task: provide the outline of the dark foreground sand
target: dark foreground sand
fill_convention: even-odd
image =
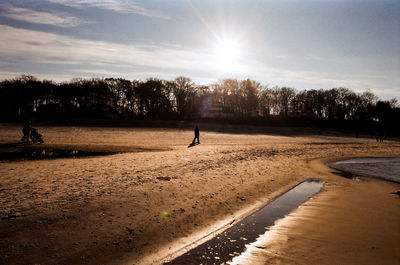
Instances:
[[[85,128],[81,127],[38,127],[45,137],[44,147],[131,151],[111,156],[33,161],[0,162],[0,263],[8,264],[158,264],[164,257],[176,255],[179,249],[261,206],[304,179],[317,177],[326,180],[327,190],[310,203],[312,207],[302,207],[290,216],[295,221],[277,230],[287,234],[288,241],[279,239],[267,243],[283,252],[267,255],[267,263],[284,264],[289,260],[302,264],[318,263],[329,264],[362,264],[366,261],[381,261],[389,263],[398,260],[398,247],[392,245],[393,239],[399,241],[399,199],[388,193],[400,188],[398,184],[378,182],[358,183],[332,175],[321,161],[360,156],[400,156],[400,142],[392,141],[379,144],[373,139],[367,139],[320,135],[299,134],[299,130],[282,129],[282,136],[270,133],[268,128],[249,134],[245,132],[227,134],[201,131],[201,145],[188,149],[187,145],[193,138],[193,131],[171,129]],[[20,139],[20,127],[0,125],[0,144],[16,142]],[[361,207],[354,205],[354,191],[367,194],[371,188],[363,185],[373,185],[377,193],[368,203],[359,197]],[[370,252],[371,243],[379,235],[386,240],[371,246],[377,248]],[[310,235],[311,245],[301,233]],[[379,208],[380,212],[369,210],[369,206]],[[365,259],[367,251],[373,258]],[[342,229],[333,229],[332,223]],[[331,237],[337,240],[330,242]]]

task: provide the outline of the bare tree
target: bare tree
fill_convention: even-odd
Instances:
[[[280,88],[278,96],[280,108],[280,114],[286,117],[287,115],[288,117],[289,110],[291,106],[291,103],[296,94],[294,89],[292,88],[287,87],[283,87],[281,88]]]
[[[191,79],[186,77],[181,76],[176,78],[173,82],[168,83],[171,88],[173,96],[173,105],[177,112],[179,117],[182,118],[188,115],[190,111],[194,109],[194,97],[196,93],[194,84]]]

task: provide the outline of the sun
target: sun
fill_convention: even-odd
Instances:
[[[222,40],[218,40],[216,44],[215,51],[215,55],[216,63],[220,71],[225,72],[231,72],[237,70],[239,64],[240,50],[239,43],[233,40],[229,39],[224,39]]]

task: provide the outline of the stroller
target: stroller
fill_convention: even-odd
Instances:
[[[42,135],[38,133],[38,131],[34,128],[32,128],[30,134],[30,139],[31,139],[33,143],[40,142],[38,143],[42,143],[44,142],[42,138]]]

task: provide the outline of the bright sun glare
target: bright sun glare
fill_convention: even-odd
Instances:
[[[237,42],[233,40],[219,40],[216,45],[215,52],[216,62],[221,71],[226,72],[230,72],[236,70],[238,67],[238,60],[240,55],[240,51],[239,46]]]

